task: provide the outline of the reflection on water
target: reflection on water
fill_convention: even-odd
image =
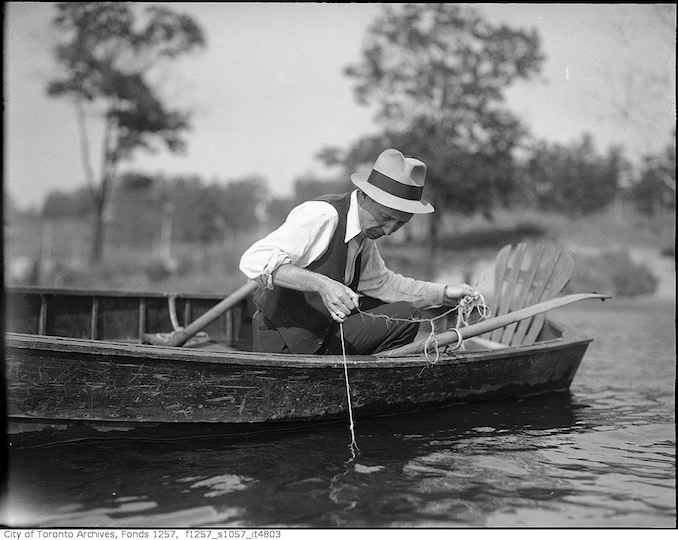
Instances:
[[[39,526],[245,526],[382,527],[631,526],[675,526],[675,447],[674,424],[675,338],[673,332],[673,307],[635,302],[629,305],[580,306],[557,313],[560,321],[589,330],[596,337],[569,392],[535,399],[458,406],[412,415],[357,421],[355,432],[360,452],[352,456],[348,426],[342,422],[297,431],[237,438],[189,438],[178,442],[157,441],[72,444],[12,451],[10,466],[10,524]]]

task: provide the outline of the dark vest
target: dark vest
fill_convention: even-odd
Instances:
[[[261,312],[279,332],[291,353],[314,354],[319,352],[328,335],[332,320],[318,293],[297,291],[276,285],[273,290],[259,286],[254,295],[254,300]],[[327,249],[320,258],[310,264],[306,269],[325,275],[343,284],[347,260],[348,244],[344,242],[346,231],[347,214],[350,204],[351,193],[335,195],[325,195],[314,200],[329,202],[337,211],[339,218],[338,224]],[[360,255],[358,255],[354,275],[350,287],[355,290],[359,281],[360,269]]]

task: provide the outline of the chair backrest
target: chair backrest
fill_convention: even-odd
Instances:
[[[514,249],[512,245],[505,246],[499,251],[495,262],[494,299],[492,307],[495,317],[558,296],[570,280],[575,265],[570,254],[552,246],[520,243]],[[493,341],[509,346],[528,345],[535,342],[544,324],[544,315],[539,315],[493,331],[485,336]]]

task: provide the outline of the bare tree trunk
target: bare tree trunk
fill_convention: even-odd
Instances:
[[[115,163],[116,159],[114,150],[110,148],[111,144],[110,140],[112,135],[113,127],[111,120],[107,120],[105,127],[103,147],[101,182],[98,190],[95,190],[94,200],[95,206],[94,227],[90,260],[93,265],[102,261],[104,248],[106,222],[105,221],[105,213],[109,196],[110,189],[114,176]]]
[[[75,103],[76,113],[78,121],[78,130],[80,138],[81,148],[81,155],[86,181],[92,191],[94,188],[94,177],[89,148],[89,139],[84,108],[81,99],[76,98]]]

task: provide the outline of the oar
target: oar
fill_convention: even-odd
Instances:
[[[248,281],[248,282],[195,320],[184,328],[174,332],[167,337],[161,337],[147,334],[143,337],[152,344],[179,347],[183,346],[187,341],[197,333],[245,298],[255,290],[257,286],[256,281]]]
[[[599,299],[604,300],[612,296],[595,293],[580,293],[555,298],[545,301],[511,312],[464,327],[442,333],[436,337],[438,346],[452,344],[458,341],[460,337],[464,339],[470,338],[545,312],[554,309],[559,308],[578,301],[588,299]],[[378,354],[382,356],[391,356],[411,354],[416,354],[424,351],[428,339],[423,339],[416,342],[393,349]]]

